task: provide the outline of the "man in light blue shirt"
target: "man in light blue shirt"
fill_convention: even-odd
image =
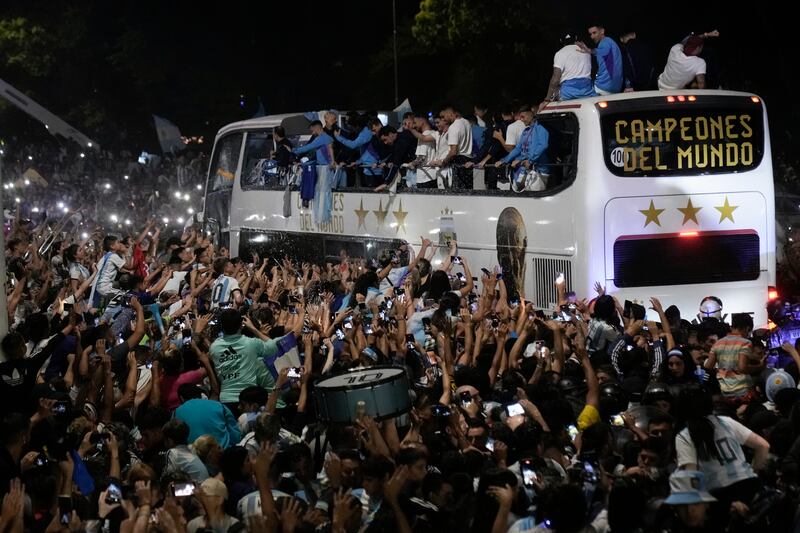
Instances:
[[[317,179],[315,188],[313,208],[314,219],[317,224],[323,224],[331,221],[332,203],[332,182],[334,175],[333,169],[335,165],[333,146],[333,138],[324,132],[323,125],[319,120],[314,120],[309,126],[312,135],[316,136],[314,140],[303,146],[292,149],[295,155],[302,155],[314,151],[316,160]]]
[[[335,132],[336,140],[347,147],[354,150],[358,149],[360,153],[359,157],[355,162],[355,164],[364,166],[363,172],[368,181],[367,186],[372,186],[373,182],[383,182],[382,175],[384,170],[380,167],[372,168],[373,164],[377,165],[382,159],[376,148],[376,142],[378,133],[383,126],[378,118],[374,117],[368,120],[366,126],[361,130],[356,138],[351,140],[346,138],[339,132]]]
[[[520,113],[520,118],[525,126],[518,142],[510,153],[495,164],[496,168],[509,163],[514,171],[513,187],[518,191],[523,187],[529,190],[543,190],[546,186],[546,182],[550,172],[547,157],[547,150],[549,142],[549,131],[534,120],[536,109],[532,110],[525,110]],[[529,175],[532,168],[535,174]],[[519,167],[524,167],[524,171]]]
[[[622,55],[619,47],[613,39],[605,36],[605,30],[603,25],[597,24],[589,27],[588,30],[590,37],[598,46],[594,49],[590,49],[580,41],[576,43],[583,52],[590,53],[596,57],[598,67],[595,79],[595,92],[599,95],[607,95],[621,92],[623,83],[623,72]]]

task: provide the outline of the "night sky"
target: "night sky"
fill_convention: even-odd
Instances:
[[[182,2],[118,2],[5,0],[0,8],[0,18],[23,16],[44,26],[62,42],[77,37],[74,49],[58,50],[52,71],[47,77],[30,77],[14,67],[3,68],[0,77],[26,91],[51,110],[103,137],[123,131],[125,140],[154,144],[149,114],[158,114],[175,122],[185,135],[212,134],[225,123],[253,116],[261,100],[268,114],[326,108],[392,109],[394,102],[391,46],[392,0],[364,0],[340,2],[246,2],[234,0],[209,4]],[[782,146],[800,137],[794,124],[798,109],[796,100],[786,97],[797,93],[794,42],[789,42],[789,16],[760,2],[744,8],[727,2],[584,2],[545,0],[531,3],[531,34],[517,27],[506,38],[537,43],[533,55],[522,62],[512,53],[493,55],[491,43],[479,43],[468,49],[430,50],[412,46],[411,25],[420,0],[396,0],[400,49],[400,100],[408,96],[416,109],[428,109],[450,100],[470,110],[476,98],[494,105],[509,99],[539,103],[549,80],[552,55],[559,48],[554,38],[566,27],[584,29],[595,20],[604,23],[611,37],[631,28],[652,47],[658,74],[671,46],[689,33],[719,29],[722,35],[705,48],[711,76],[726,88],[751,90],[764,96],[771,114],[773,142]],[[86,97],[107,112],[108,120],[90,122],[78,107]],[[0,134],[8,135],[11,127],[26,127],[26,121],[7,113]],[[506,1],[484,0],[495,12],[502,13]],[[504,23],[489,19],[485,23],[502,34]]]

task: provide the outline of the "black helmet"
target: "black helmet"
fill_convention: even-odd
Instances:
[[[628,396],[622,386],[615,382],[605,382],[600,389],[600,410],[601,414],[610,417],[626,410],[628,405]]]
[[[575,378],[568,376],[564,376],[559,382],[559,387],[564,394],[569,394],[578,390],[581,385]]]
[[[666,401],[671,404],[673,402],[674,398],[669,389],[668,385],[663,383],[655,382],[648,384],[643,394],[642,403],[645,405],[652,405],[659,401]]]

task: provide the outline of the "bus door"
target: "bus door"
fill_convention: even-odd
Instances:
[[[218,141],[210,164],[206,191],[206,199],[204,211],[204,223],[208,231],[213,231],[218,246],[229,246],[231,225],[231,196],[235,179],[239,164],[242,146],[243,132],[238,132],[226,136]]]

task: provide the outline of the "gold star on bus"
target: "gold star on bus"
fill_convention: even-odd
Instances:
[[[380,229],[384,223],[389,211],[388,204],[385,210],[382,204],[382,198],[379,202],[379,209],[371,211],[376,215],[378,222],[378,229]]]
[[[401,226],[405,233],[405,219],[408,213],[402,209],[402,200],[400,200],[399,207],[397,211],[391,211],[395,217],[397,221],[396,233],[399,233]]]
[[[720,213],[720,218],[719,223],[722,223],[727,217],[733,223],[735,222],[733,216],[733,211],[737,209],[740,206],[731,206],[729,203],[727,196],[726,195],[723,206],[715,207]]]
[[[659,219],[660,214],[666,209],[655,209],[654,202],[651,198],[649,208],[645,210],[639,210],[639,212],[646,216],[646,220],[644,226],[645,228],[649,223],[654,222],[656,225],[661,226]]]
[[[696,224],[700,224],[697,219],[697,214],[703,207],[694,207],[691,200],[689,198],[686,208],[677,208],[684,216],[683,220],[682,225],[686,224],[690,220]]]
[[[363,209],[363,197],[360,200],[360,205],[359,209],[355,209],[354,212],[358,218],[358,228],[363,227],[366,232],[366,218],[370,210]]]

